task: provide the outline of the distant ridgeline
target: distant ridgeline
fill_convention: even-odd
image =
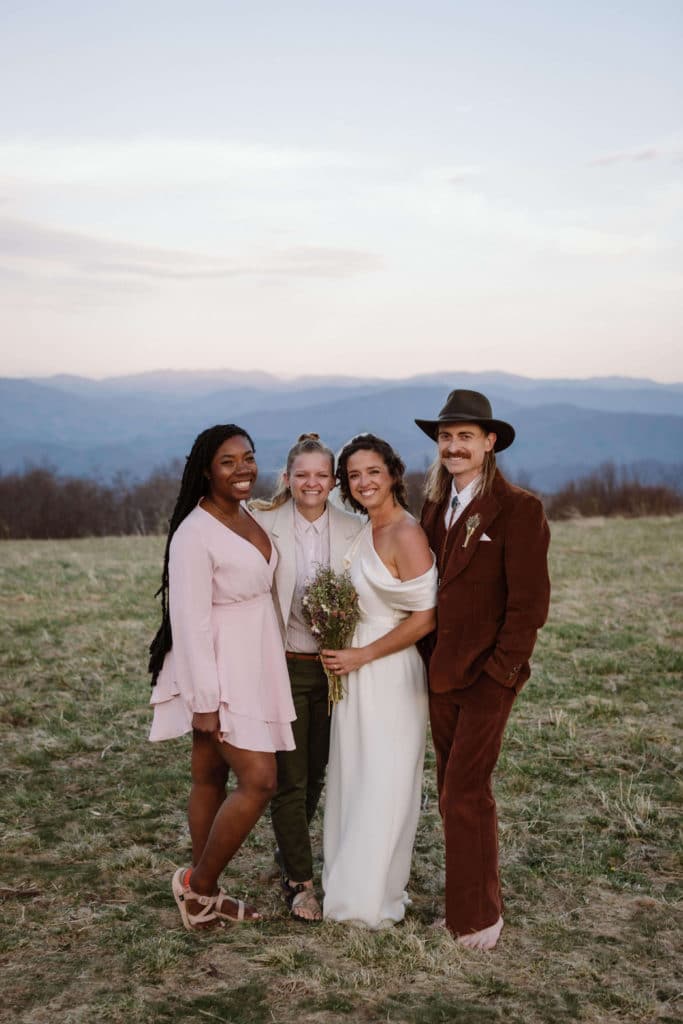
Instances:
[[[410,470],[422,473],[433,457],[433,446],[412,420],[434,415],[453,386],[482,390],[490,397],[496,415],[515,424],[517,442],[500,460],[505,473],[548,495],[608,462],[645,483],[683,489],[683,385],[622,378],[579,380],[536,380],[500,373],[445,372],[398,381],[321,377],[284,381],[268,375],[220,371],[214,372],[162,372],[94,381],[86,378],[61,376],[45,379],[0,379],[0,474],[24,473],[30,466],[49,467],[56,475],[96,480],[102,483],[140,481],[186,455],[198,431],[216,422],[237,422],[254,436],[261,473],[273,474],[281,467],[288,447],[301,432],[315,430],[336,450],[355,433],[370,430],[388,439],[400,452]]]

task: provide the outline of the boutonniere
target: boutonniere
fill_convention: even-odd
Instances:
[[[472,536],[479,526],[481,521],[481,516],[477,513],[467,518],[466,523],[466,535],[462,547],[466,548]]]

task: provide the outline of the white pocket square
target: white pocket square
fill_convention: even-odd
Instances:
[[[491,538],[485,533],[484,533],[480,536],[479,540],[482,541],[491,541]]]

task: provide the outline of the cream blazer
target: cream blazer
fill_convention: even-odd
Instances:
[[[274,576],[273,597],[283,640],[286,643],[286,629],[290,614],[296,581],[296,561],[294,519],[295,502],[291,498],[275,510],[250,510],[251,514],[269,535],[278,552],[278,561]],[[330,566],[337,572],[345,571],[344,556],[351,543],[366,523],[366,517],[344,511],[328,501],[330,548]]]

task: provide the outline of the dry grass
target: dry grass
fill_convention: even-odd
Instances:
[[[144,652],[157,618],[152,599],[162,548],[158,538],[2,543],[2,655],[0,816],[3,852],[0,891],[4,917],[0,942],[3,985],[0,1019],[24,1024],[141,1021],[251,1024],[380,1020],[408,1024],[523,1022],[670,1022],[681,1019],[676,954],[680,952],[680,851],[676,812],[681,720],[683,518],[627,521],[578,521],[555,526],[553,540],[554,611],[537,647],[534,676],[516,706],[498,773],[497,787],[507,911],[502,943],[492,955],[467,953],[428,926],[441,902],[443,857],[430,761],[411,884],[413,902],[406,924],[390,932],[370,933],[330,924],[306,929],[288,920],[274,883],[261,880],[271,864],[273,842],[268,821],[263,820],[227,874],[230,890],[252,898],[269,915],[265,923],[200,938],[183,932],[168,888],[172,868],[189,857],[184,809],[188,784],[188,740],[148,745]]]

